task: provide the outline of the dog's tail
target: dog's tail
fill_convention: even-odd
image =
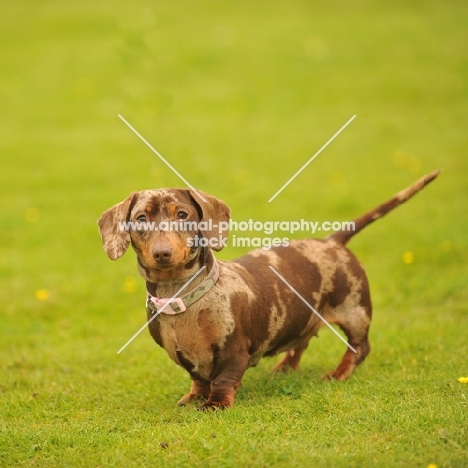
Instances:
[[[429,183],[438,176],[440,170],[435,170],[415,182],[405,189],[399,192],[392,198],[386,202],[371,210],[354,220],[354,230],[341,230],[336,232],[328,237],[344,245],[356,234],[372,222],[382,217],[395,208],[409,199],[422,189]]]

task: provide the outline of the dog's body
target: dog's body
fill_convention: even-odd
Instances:
[[[340,231],[324,240],[291,240],[289,247],[276,247],[268,251],[256,250],[232,262],[217,262],[209,247],[190,246],[187,241],[198,234],[209,240],[218,234],[208,231],[119,231],[118,222],[160,222],[183,220],[199,222],[211,219],[215,225],[229,220],[229,208],[222,202],[202,192],[204,202],[200,201],[200,192],[180,189],[165,189],[137,192],[105,212],[99,220],[99,226],[105,249],[111,259],[119,258],[131,243],[137,255],[140,274],[145,278],[149,297],[148,317],[150,333],[157,343],[166,350],[171,359],[188,371],[192,380],[191,391],[180,400],[179,405],[200,398],[207,400],[201,408],[229,407],[233,405],[236,391],[247,368],[256,365],[261,357],[286,352],[284,359],[276,366],[276,370],[296,369],[311,337],[315,336],[324,322],[303,300],[315,309],[329,323],[338,325],[348,337],[349,346],[336,370],[325,374],[324,379],[346,380],[370,351],[368,332],[372,311],[368,283],[364,270],[345,244],[357,232],[411,197],[437,176],[437,170],[419,180],[384,204],[356,219],[354,232]],[[167,314],[169,305],[161,306],[159,298],[172,298],[195,275],[187,290],[195,291],[198,295],[185,311],[176,308]],[[291,289],[283,280],[287,281],[295,290]],[[185,289],[178,296],[187,295]],[[268,267],[273,267],[280,277]]]

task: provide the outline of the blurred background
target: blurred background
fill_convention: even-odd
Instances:
[[[150,384],[159,404],[172,409],[174,394],[185,391],[186,377],[146,335],[137,339],[117,360],[116,352],[144,322],[145,285],[138,276],[132,252],[112,264],[102,249],[96,221],[102,212],[138,189],[185,186],[117,117],[120,113],[195,187],[218,197],[231,206],[233,219],[334,221],[354,219],[431,170],[441,168],[442,175],[413,200],[360,234],[349,244],[368,271],[375,309],[372,339],[375,350],[359,375],[365,380],[422,378],[443,382],[460,376],[466,351],[468,191],[467,171],[468,123],[468,2],[455,0],[397,0],[392,2],[316,0],[218,2],[213,0],[110,1],[2,0],[0,7],[0,352],[1,372],[0,393],[15,395],[4,400],[26,435],[19,450],[31,450],[29,418],[49,418],[49,408],[56,408],[60,420],[60,402],[67,402],[67,414],[76,410],[77,435],[81,429],[81,408],[90,402],[89,419],[101,403],[92,396],[115,391],[113,403],[134,394],[137,409]],[[335,337],[324,338],[305,359],[316,381],[342,350]],[[356,118],[271,204],[267,201],[354,114]],[[37,392],[43,395],[44,412],[28,415],[20,411]],[[249,250],[229,247],[216,256],[229,260]],[[147,381],[158,365],[158,379]]]

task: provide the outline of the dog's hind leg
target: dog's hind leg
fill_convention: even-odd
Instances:
[[[274,372],[286,372],[289,370],[297,370],[302,354],[306,350],[307,346],[294,349],[288,350],[285,354],[283,358],[273,369]]]
[[[370,344],[368,338],[368,333],[370,322],[370,314],[364,307],[356,307],[353,311],[348,311],[345,315],[346,319],[342,320],[336,318],[330,323],[335,323],[341,328],[347,337],[349,346],[344,355],[340,363],[336,369],[325,374],[322,379],[327,380],[335,379],[336,380],[347,380],[356,367],[363,362],[370,351]]]

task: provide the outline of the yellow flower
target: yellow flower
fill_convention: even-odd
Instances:
[[[39,221],[40,217],[40,213],[38,209],[33,207],[31,207],[27,209],[24,215],[25,218],[27,222],[32,223]]]
[[[411,252],[405,252],[402,257],[403,263],[408,264],[410,264],[414,262],[414,254]]]
[[[123,286],[123,291],[126,293],[130,294],[136,292],[136,291],[138,288],[137,283],[134,278],[129,276],[130,277],[126,277]]]
[[[432,463],[428,465],[427,468],[438,468],[438,466],[436,464]]]
[[[461,383],[467,384],[468,382],[468,377],[461,377],[457,380]]]
[[[45,289],[37,289],[34,294],[37,300],[38,299],[40,301],[45,301],[49,299],[50,295],[49,291]]]

